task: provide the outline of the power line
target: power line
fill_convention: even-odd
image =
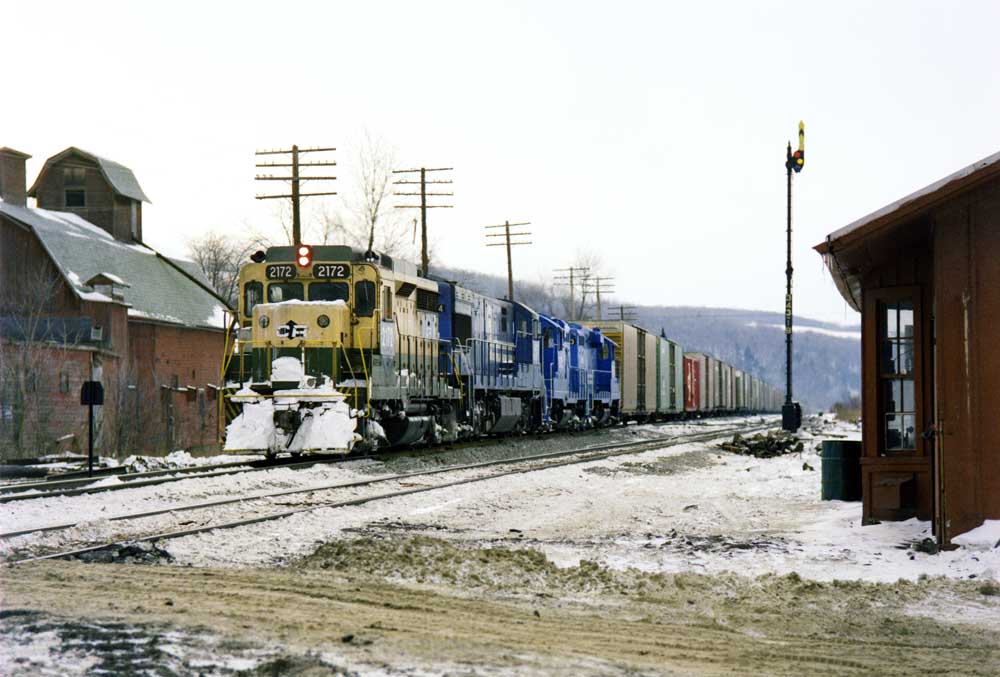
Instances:
[[[583,285],[583,292],[594,291],[596,295],[596,320],[603,320],[602,313],[601,297],[602,293],[614,292],[614,276],[594,276],[592,277],[585,277]]]
[[[585,275],[589,273],[589,268],[585,267],[571,267],[562,269],[554,269],[553,273],[568,273],[568,276],[558,276],[553,279],[556,286],[563,286],[568,285],[570,293],[570,321],[576,321],[575,299],[575,287],[577,283],[575,276],[578,273]]]
[[[619,320],[623,322],[628,321],[634,321],[637,319],[633,311],[637,308],[634,306],[619,305],[611,308],[612,312],[616,311],[619,316]]]
[[[393,170],[392,174],[408,174],[419,173],[419,181],[405,180],[394,181],[394,185],[420,185],[420,192],[393,192],[398,196],[420,196],[420,205],[396,205],[395,208],[408,209],[421,209],[421,235],[422,239],[421,252],[421,275],[426,277],[429,266],[427,228],[427,209],[440,208],[453,208],[452,204],[427,204],[427,197],[452,197],[454,192],[427,192],[427,184],[451,184],[452,180],[436,180],[428,181],[425,176],[429,172],[437,172],[454,171],[451,167],[433,168],[419,167],[421,168]]]
[[[508,281],[508,300],[514,301],[511,246],[528,245],[533,243],[522,241],[512,242],[511,237],[519,237],[530,236],[532,232],[523,230],[519,232],[511,233],[511,227],[522,228],[531,225],[530,222],[511,223],[505,220],[505,224],[485,226],[487,230],[491,229],[502,228],[505,230],[501,233],[487,233],[486,238],[497,237],[501,237],[505,238],[505,242],[489,243],[485,246],[506,246]]]
[[[335,181],[337,176],[305,176],[299,173],[301,167],[325,167],[336,166],[336,161],[324,161],[305,163],[299,163],[299,155],[305,153],[316,153],[333,152],[337,148],[329,147],[299,148],[296,144],[289,149],[259,150],[254,153],[258,156],[281,155],[291,155],[291,162],[259,162],[254,165],[259,168],[278,168],[287,167],[291,168],[291,176],[267,174],[257,174],[254,180],[263,181],[286,181],[291,183],[291,193],[284,194],[257,195],[255,199],[290,199],[292,204],[292,239],[295,246],[301,245],[300,201],[301,197],[336,195],[336,191],[323,191],[304,193],[300,191],[300,183],[310,181]]]

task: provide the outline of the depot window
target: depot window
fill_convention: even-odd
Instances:
[[[377,296],[375,282],[364,280],[355,283],[355,290],[354,313],[360,317],[371,317],[375,309],[377,300]]]
[[[348,283],[342,282],[314,282],[309,285],[308,293],[310,301],[336,301],[341,300],[347,302],[349,299],[349,287]]]
[[[291,300],[304,300],[303,284],[300,282],[282,282],[268,284],[267,297],[269,303],[278,303]]]
[[[902,300],[878,304],[880,356],[879,365],[880,408],[883,419],[882,430],[885,452],[889,454],[908,452],[916,449],[916,392],[914,378],[914,312],[912,299]]]
[[[263,301],[263,285],[259,282],[249,282],[244,285],[244,317],[252,317],[252,311],[255,306]]]

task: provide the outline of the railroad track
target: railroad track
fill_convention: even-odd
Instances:
[[[321,464],[331,464],[360,459],[364,456],[330,456],[316,455],[304,460],[288,458],[267,460],[243,461],[173,469],[165,469],[135,473],[128,473],[92,478],[77,478],[62,480],[48,480],[18,483],[0,486],[0,504],[18,501],[65,496],[73,496],[117,491],[127,489],[160,485],[192,478],[207,478],[273,469],[277,467],[299,469]],[[483,438],[455,443],[448,443],[426,448],[434,451],[472,448],[496,443],[496,438]],[[412,449],[382,451],[372,456],[376,458],[384,458],[401,454],[412,453]],[[117,477],[120,484],[94,485],[109,476]],[[578,435],[596,434],[608,429],[600,428],[574,433]],[[679,421],[667,421],[647,424],[656,427],[675,424]]]
[[[494,479],[564,466],[590,462],[657,449],[727,437],[735,433],[747,433],[772,428],[773,424],[749,424],[677,436],[673,438],[597,445],[575,449],[449,466],[382,477],[237,497],[112,517],[108,521],[134,520],[169,513],[178,513],[294,495],[355,488],[447,473],[503,466],[521,466],[421,487],[408,488],[344,500],[323,501],[306,506],[251,517],[125,539],[7,561],[5,565],[15,565],[44,560],[79,556],[110,548],[140,543],[162,541],[218,530],[236,528],[279,519],[323,508],[342,508]],[[0,534],[0,539],[64,530],[79,526],[82,521]]]
[[[321,464],[334,463],[357,459],[359,457],[339,456],[313,456],[306,460],[280,459],[276,462],[261,461],[237,462],[152,471],[110,476],[119,478],[121,484],[93,486],[93,483],[107,478],[85,478],[38,483],[9,485],[0,489],[0,503],[63,496],[72,496],[121,490],[162,484],[194,478],[205,478],[283,468],[303,468]],[[51,490],[34,493],[24,493],[30,490],[49,488]]]

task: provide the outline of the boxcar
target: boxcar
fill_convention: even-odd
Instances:
[[[701,386],[700,379],[702,362],[693,354],[685,354],[683,357],[684,379],[684,409],[687,414],[696,414],[701,411]]]
[[[684,377],[683,352],[679,344],[665,337],[657,337],[657,413],[664,415],[676,415],[682,413],[685,409],[682,390]]]

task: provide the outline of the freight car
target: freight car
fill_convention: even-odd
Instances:
[[[276,453],[341,452],[387,446],[450,441],[468,437],[608,425],[614,422],[736,412],[732,367],[708,355],[685,353],[677,342],[624,322],[575,323],[537,312],[524,304],[486,296],[434,275],[420,276],[412,263],[348,247],[298,245],[257,251],[239,273],[238,328],[226,346],[224,398],[227,450]],[[762,389],[757,404],[746,409],[760,412],[770,401]]]

